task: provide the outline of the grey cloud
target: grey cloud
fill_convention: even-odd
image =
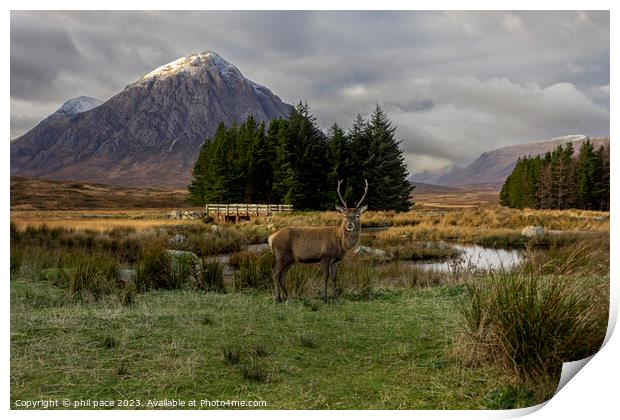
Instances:
[[[238,67],[246,77],[265,85],[289,104],[307,100],[324,129],[335,122],[347,128],[357,113],[368,114],[377,102],[383,104],[397,127],[411,172],[450,162],[464,164],[490,148],[569,133],[607,134],[609,130],[609,12],[397,12],[213,11],[191,12],[88,12],[11,12],[11,89],[12,137],[25,131],[25,117],[33,120],[44,112],[51,113],[67,99],[84,94],[106,99],[152,69],[181,56],[207,49],[215,50]]]

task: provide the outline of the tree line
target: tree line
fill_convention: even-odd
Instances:
[[[603,145],[596,150],[589,138],[581,144],[578,154],[574,153],[573,144],[559,145],[551,152],[547,152],[544,156],[524,157],[518,160],[512,173],[506,180],[500,192],[500,205],[516,208],[559,209],[573,208],[608,211],[610,206],[610,151],[608,143]]]
[[[370,209],[406,211],[411,207],[410,194],[413,188],[407,179],[408,174],[403,155],[395,136],[395,128],[379,104],[367,120],[358,115],[350,129],[346,131],[335,124],[325,134],[319,127],[307,104],[299,103],[286,118],[277,118],[267,123],[258,123],[251,114],[244,123],[227,127],[221,122],[213,136],[204,142],[192,172],[192,180],[189,186],[190,200],[195,206],[210,203],[278,203],[291,204],[298,210],[330,210],[339,200],[336,191],[337,180],[342,180],[341,193],[351,208],[364,192],[364,179],[368,179],[369,191],[366,201]]]

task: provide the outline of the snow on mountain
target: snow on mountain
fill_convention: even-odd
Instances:
[[[85,96],[78,96],[80,97],[69,99],[53,114],[50,116],[63,117],[72,116],[80,113],[88,111],[102,104],[104,102],[96,98]]]
[[[202,66],[209,66],[213,67],[217,70],[221,77],[227,80],[238,78],[244,79],[241,72],[233,65],[224,59],[216,52],[208,51],[203,52],[180,58],[157,68],[140,78],[136,83],[141,83],[155,79],[163,79],[175,75],[181,75],[194,76],[200,72]]]

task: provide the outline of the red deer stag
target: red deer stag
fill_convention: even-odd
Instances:
[[[361,228],[360,216],[367,209],[366,205],[360,207],[368,191],[368,183],[365,179],[365,192],[354,209],[348,207],[340,192],[340,186],[343,181],[338,181],[337,192],[344,207],[338,206],[334,207],[344,216],[340,226],[320,227],[292,227],[284,228],[269,236],[268,240],[269,246],[275,257],[275,266],[273,270],[273,276],[275,300],[281,302],[288,299],[288,293],[284,283],[284,278],[291,265],[296,261],[304,263],[313,263],[320,262],[324,284],[323,299],[327,303],[327,296],[328,278],[331,277],[333,284],[333,297],[336,298],[336,265],[344,256],[347,252],[356,246],[359,240]]]

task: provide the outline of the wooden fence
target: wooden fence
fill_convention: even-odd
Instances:
[[[293,212],[293,205],[273,204],[242,204],[205,204],[206,216],[216,217],[228,221],[248,220],[252,217],[267,216],[277,213]]]

